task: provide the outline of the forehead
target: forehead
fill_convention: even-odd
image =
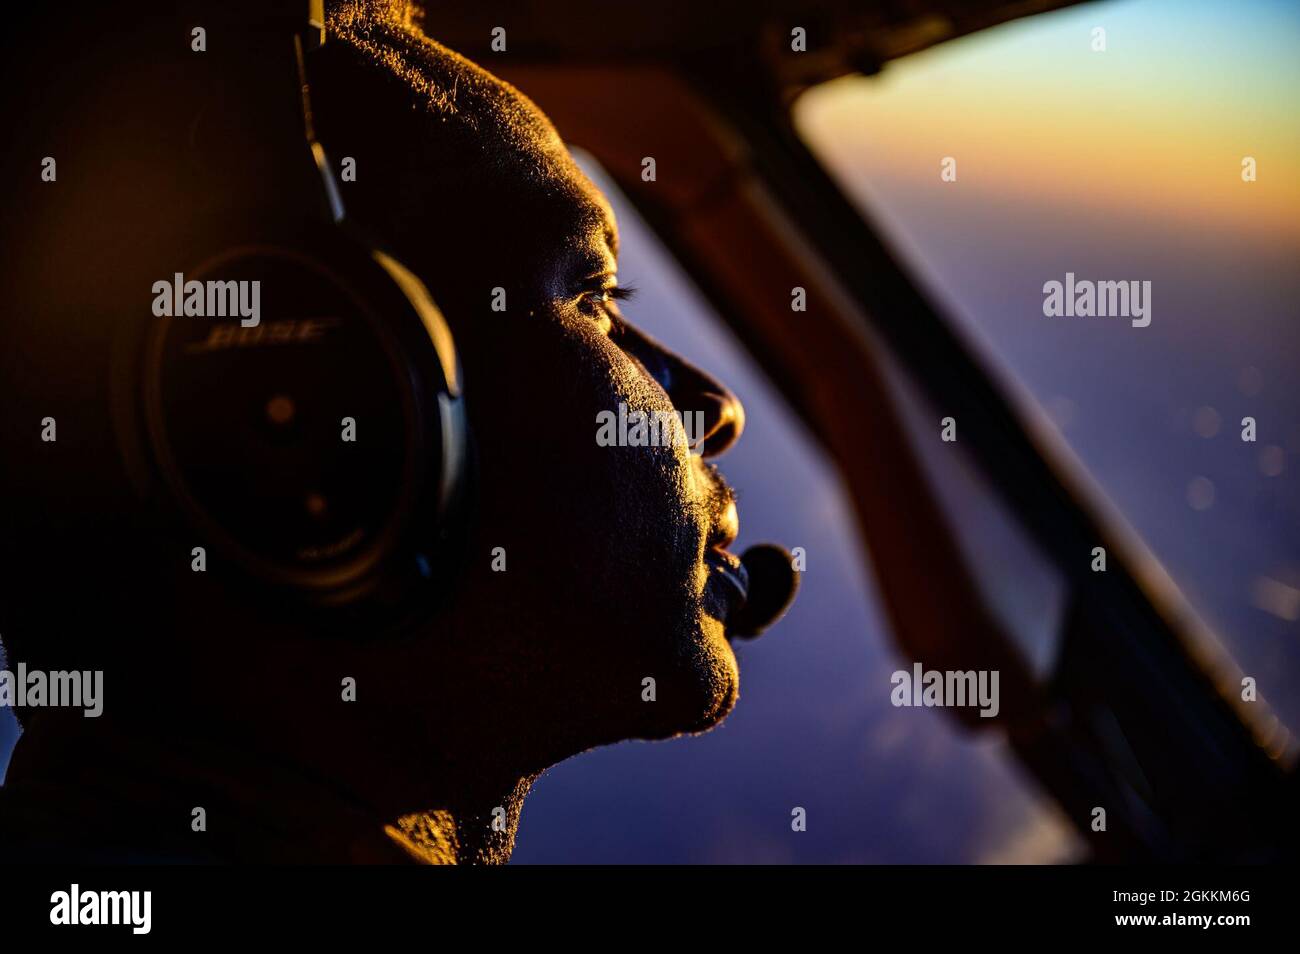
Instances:
[[[481,154],[491,187],[545,216],[547,221],[534,221],[536,227],[553,231],[569,245],[603,257],[616,257],[618,245],[617,225],[609,201],[577,165],[556,128],[542,110],[520,90],[460,55],[421,35],[417,47],[431,101],[444,118],[471,134],[474,152]]]
[[[523,92],[428,37],[412,21],[371,13],[388,7],[346,4],[335,7],[330,19],[335,36],[408,93],[406,117],[412,104],[424,117],[412,135],[413,173],[423,181],[413,194],[421,196],[421,212],[452,219],[467,245],[513,258],[515,264],[532,271],[596,273],[613,270],[619,240],[610,203],[578,167],[550,120]]]
[[[518,108],[478,125],[479,148],[488,154],[486,178],[481,180],[486,207],[493,209],[497,225],[488,227],[501,242],[500,249],[513,248],[523,253],[518,263],[557,292],[577,281],[616,272],[619,234],[610,202],[578,166],[546,118],[513,88],[507,88],[502,95],[519,98]]]
[[[478,127],[482,148],[496,155],[501,178],[510,180],[506,186],[509,191],[521,190],[532,193],[532,197],[548,210],[551,222],[572,248],[610,267],[618,252],[618,233],[615,215],[607,198],[578,165],[549,119],[533,102],[512,86],[493,77],[496,99]]]

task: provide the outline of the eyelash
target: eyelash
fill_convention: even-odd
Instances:
[[[580,300],[590,302],[592,307],[597,308],[600,314],[611,322],[610,338],[614,338],[621,334],[626,328],[626,322],[618,312],[616,308],[607,308],[607,304],[616,301],[628,301],[635,295],[635,288],[623,286],[613,286],[604,288],[588,290],[582,293]]]

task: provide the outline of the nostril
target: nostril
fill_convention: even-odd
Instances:
[[[703,457],[718,456],[730,448],[739,438],[744,428],[745,418],[743,406],[735,396],[728,392],[706,392],[699,395],[693,403],[703,412],[704,424],[700,452]]]

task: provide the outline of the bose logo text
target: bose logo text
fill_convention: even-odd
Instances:
[[[305,343],[321,339],[326,330],[340,324],[340,319],[298,319],[269,322],[256,328],[237,327],[228,324],[214,326],[204,341],[190,344],[185,349],[187,353],[203,353],[241,347],[252,347],[264,345]]]

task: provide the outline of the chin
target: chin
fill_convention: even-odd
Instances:
[[[686,731],[703,732],[714,727],[723,721],[733,710],[739,698],[739,673],[738,662],[730,644],[725,637],[725,628],[723,623],[711,617],[706,617],[702,625],[705,655],[708,661],[708,674],[704,684],[708,687],[702,695],[707,697],[702,716],[697,725]]]
[[[671,679],[660,681],[657,695],[659,707],[654,722],[642,737],[648,739],[664,739],[686,734],[703,733],[720,724],[734,708],[739,698],[739,673],[737,660],[725,637],[723,624],[711,616],[703,616],[674,665]]]

